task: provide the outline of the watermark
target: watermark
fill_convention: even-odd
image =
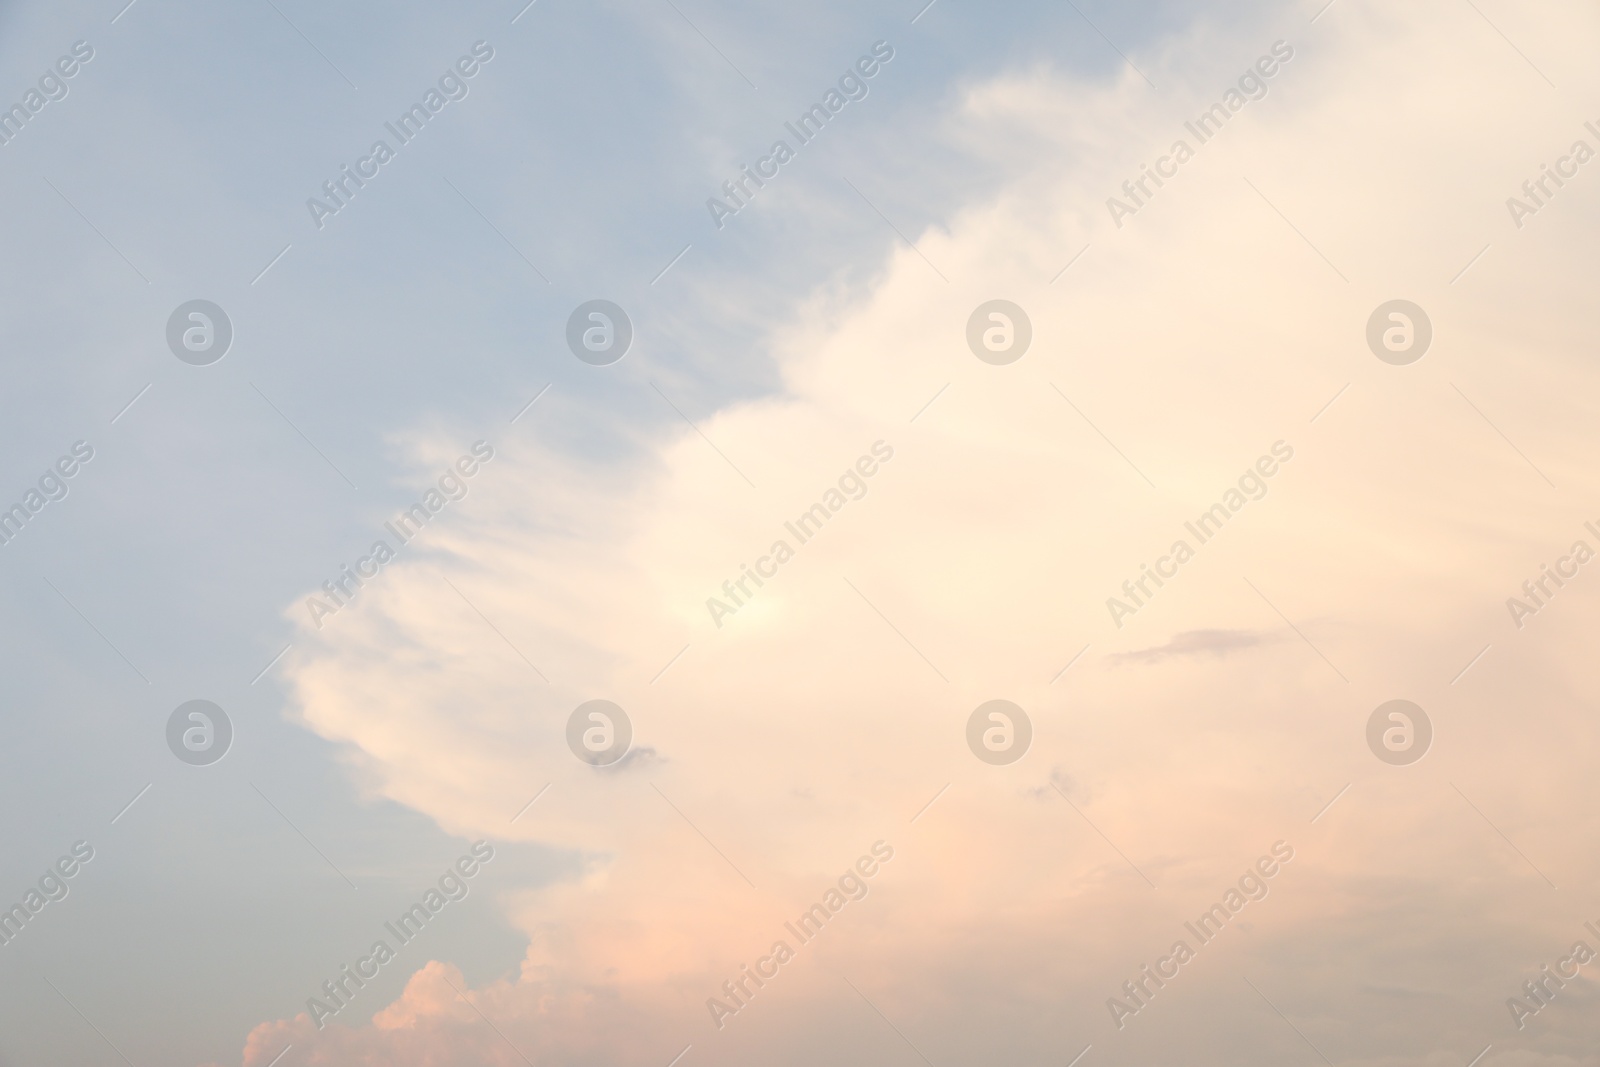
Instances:
[[[1523,598],[1509,597],[1505,603],[1513,623],[1518,630],[1522,629],[1528,616],[1536,615],[1570,579],[1577,577],[1580,566],[1594,558],[1595,552],[1584,540],[1576,540],[1566,555],[1557,558],[1553,567],[1547,564],[1541,563],[1539,576],[1524,581],[1522,585]],[[1585,522],[1585,528],[1600,540],[1600,534],[1593,522]]]
[[[781,139],[774,141],[767,154],[757,159],[754,166],[742,165],[738,177],[722,182],[722,191],[726,199],[713,196],[707,199],[706,206],[717,229],[725,228],[724,219],[738,213],[752,201],[756,192],[779,174],[782,167],[797,157],[798,150],[815,138],[832,118],[842,112],[848,102],[864,100],[870,91],[868,83],[896,54],[887,41],[879,40],[872,45],[871,54],[862,56],[838,79],[837,88],[829,87],[821,102],[814,104],[794,122],[785,122],[784,126],[795,139],[795,147]]]
[[[1394,699],[1380,705],[1370,714],[1366,728],[1366,738],[1369,749],[1383,762],[1396,766],[1410,765],[1422,759],[1431,746],[1433,730],[1430,718],[1420,706],[1408,700]]]
[[[166,725],[165,734],[168,747],[179,760],[193,766],[206,766],[221,760],[229,749],[233,738],[232,720],[220,706],[210,700],[194,699],[179,705],[170,715]]]
[[[1248,904],[1264,900],[1269,894],[1269,882],[1295,855],[1293,847],[1281,839],[1271,846],[1270,855],[1263,855],[1223,894],[1222,899],[1194,921],[1182,924],[1197,942],[1193,948],[1185,939],[1177,939],[1166,954],[1141,967],[1137,977],[1122,984],[1123,997],[1110,997],[1105,1004],[1118,1030],[1123,1029],[1129,1016],[1136,1015],[1145,1009],[1164,985],[1178,976],[1183,966],[1195,958],[1199,950],[1217,937],[1231,918],[1241,912]]]
[[[420,533],[422,528],[449,503],[463,499],[468,493],[470,479],[496,455],[493,446],[480,439],[472,445],[469,454],[464,454],[423,494],[422,498],[397,517],[384,523],[385,529],[403,546]],[[354,567],[342,565],[338,576],[322,583],[323,596],[311,595],[305,600],[314,628],[321,630],[324,617],[336,614],[351,603],[364,585],[377,577],[385,566],[397,557],[397,550],[384,539],[374,541],[367,554],[357,558]]]
[[[978,759],[990,765],[1001,766],[1015,763],[1023,757],[1030,747],[1033,734],[1030,718],[1020,706],[1010,701],[997,699],[980,704],[970,715],[966,725],[966,739],[969,748]]]
[[[863,455],[837,479],[836,486],[825,491],[820,502],[814,504],[793,521],[784,523],[785,530],[797,541],[794,548],[784,539],[774,541],[767,554],[756,559],[754,568],[741,563],[739,578],[724,581],[722,588],[726,601],[715,596],[707,598],[706,605],[712,621],[720,630],[724,616],[734,614],[756,596],[748,584],[754,582],[757,592],[770,579],[777,575],[779,567],[794,557],[797,546],[807,544],[834,515],[844,508],[847,502],[862,499],[868,492],[867,480],[878,472],[880,462],[887,463],[894,455],[894,450],[882,439],[871,445],[871,455]]]
[[[850,902],[864,899],[869,893],[869,881],[894,855],[894,849],[882,839],[871,845],[870,855],[862,855],[822,896],[821,902],[812,904],[795,922],[785,922],[784,927],[801,946],[818,937],[826,924]],[[753,967],[741,965],[739,976],[722,983],[723,999],[708,997],[706,1003],[712,1022],[719,1031],[725,1026],[725,1020],[743,1010],[767,981],[777,977],[782,966],[795,958],[796,948],[783,939],[776,939],[767,954],[757,959]]]
[[[0,945],[9,944],[50,903],[65,899],[70,892],[69,881],[79,873],[81,866],[91,861],[95,854],[91,844],[81,840],[71,846],[70,853],[57,859],[38,880],[37,887],[30,887],[22,898],[21,902],[0,913]]]
[[[228,352],[233,338],[231,319],[219,305],[205,299],[196,299],[185,302],[175,309],[169,317],[166,328],[166,339],[170,350],[180,360],[193,366],[204,366],[216,363]]]
[[[384,124],[397,143],[393,147],[384,139],[375,140],[366,155],[357,159],[353,168],[348,164],[342,164],[336,177],[323,183],[322,190],[327,200],[312,196],[305,202],[316,229],[324,229],[326,218],[335,215],[352,202],[358,191],[379,174],[381,167],[396,157],[398,149],[410,143],[448,103],[465,99],[469,93],[469,83],[496,54],[486,41],[480,40],[471,45],[470,54],[462,56],[438,78],[436,85],[428,88],[419,103],[415,103],[395,120]]]
[[[1578,176],[1580,167],[1595,158],[1596,152],[1586,141],[1579,139],[1574,141],[1567,154],[1557,158],[1553,167],[1549,164],[1541,164],[1540,175],[1521,184],[1521,190],[1525,199],[1514,196],[1507,198],[1506,205],[1516,229],[1524,228],[1526,218],[1537,214],[1568,181]],[[1600,140],[1600,130],[1593,122],[1587,121],[1583,124],[1590,134]]]
[[[1525,980],[1522,987],[1525,997],[1508,997],[1506,1005],[1518,1030],[1526,1029],[1526,1018],[1536,1015],[1551,1003],[1565,984],[1579,976],[1581,966],[1589,964],[1597,958],[1596,951],[1583,941],[1577,941],[1568,954],[1558,959],[1553,966],[1547,964],[1541,965],[1538,977]],[[1584,926],[1593,935],[1600,939],[1600,929],[1591,921],[1585,921]]]
[[[1366,339],[1370,350],[1383,362],[1397,366],[1409,365],[1421,359],[1431,345],[1433,331],[1430,318],[1420,306],[1410,300],[1394,299],[1380,305],[1370,314],[1366,327]]]
[[[995,299],[979,305],[970,316],[966,328],[966,338],[969,347],[977,358],[992,365],[1001,366],[1016,362],[1027,352],[1032,340],[1031,320],[1021,307],[1009,300]]]
[[[579,305],[570,315],[566,327],[566,339],[569,348],[578,359],[590,365],[605,366],[613,364],[622,359],[630,347],[634,335],[631,320],[623,308],[610,300],[594,299]]]
[[[42,474],[37,483],[37,488],[28,488],[19,503],[0,511],[0,544],[9,544],[22,530],[48,503],[64,499],[69,493],[68,481],[95,456],[93,447],[82,439],[72,445],[69,454],[61,457]]]
[[[620,706],[609,700],[597,699],[583,702],[572,712],[567,723],[565,734],[569,748],[580,761],[595,767],[609,766],[625,756],[631,744],[632,734],[631,720]]]
[[[69,54],[61,56],[37,81],[37,87],[26,90],[20,102],[5,110],[0,110],[0,147],[7,145],[21,132],[24,126],[43,110],[48,103],[66,98],[70,91],[68,82],[79,73],[80,69],[94,58],[94,49],[84,39],[73,43]]]
[[[1237,88],[1229,87],[1219,102],[1212,105],[1192,121],[1183,124],[1199,145],[1203,145],[1218,134],[1224,125],[1248,103],[1265,98],[1269,91],[1268,83],[1295,54],[1293,47],[1283,40],[1277,40],[1271,47],[1269,55],[1264,55],[1238,79]],[[1165,183],[1164,179],[1176,178],[1181,165],[1194,158],[1197,150],[1182,139],[1173,141],[1168,154],[1157,158],[1153,166],[1141,163],[1141,176],[1122,182],[1122,191],[1127,200],[1113,196],[1106,200],[1111,219],[1118,229],[1122,228],[1124,218],[1138,213]]]
[[[1244,508],[1247,503],[1264,498],[1269,490],[1267,480],[1278,472],[1280,462],[1286,463],[1294,457],[1294,449],[1280,439],[1271,446],[1270,455],[1263,455],[1237,479],[1236,487],[1225,491],[1220,502],[1213,505],[1193,521],[1185,523],[1185,529],[1196,539],[1196,546],[1203,545],[1217,535],[1228,520]],[[1107,599],[1106,605],[1117,628],[1123,628],[1125,617],[1137,614],[1169,580],[1177,576],[1180,567],[1195,557],[1197,549],[1181,538],[1173,543],[1167,555],[1157,558],[1154,567],[1142,563],[1140,575],[1123,583],[1122,592],[1126,600],[1114,596]]]
[[[365,983],[378,975],[380,968],[396,958],[399,949],[414,940],[428,923],[442,911],[447,904],[465,899],[470,891],[469,883],[494,856],[494,849],[488,842],[481,840],[472,844],[468,853],[455,861],[422,896],[420,900],[394,920],[383,924],[396,943],[392,948],[387,939],[380,938],[373,943],[367,954],[358,958],[353,965],[343,965],[336,977],[324,981],[320,989],[326,1001],[314,995],[306,1000],[307,1009],[319,1030],[325,1027],[327,1020],[348,1006]]]

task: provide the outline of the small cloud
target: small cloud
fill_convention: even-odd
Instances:
[[[1023,790],[1023,794],[1035,800],[1046,800],[1061,796],[1070,798],[1078,789],[1078,781],[1058,766],[1052,768],[1047,784]]]
[[[631,748],[622,758],[611,764],[596,767],[595,769],[603,773],[619,774],[636,768],[645,769],[667,762],[657,752],[655,748],[648,746]]]
[[[1236,650],[1255,646],[1263,642],[1261,635],[1250,631],[1232,630],[1194,630],[1177,634],[1164,645],[1108,656],[1113,665],[1127,662],[1156,663],[1172,657],[1208,654],[1220,658]]]

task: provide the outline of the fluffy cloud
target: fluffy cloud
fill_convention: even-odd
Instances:
[[[313,1063],[667,1062],[686,1045],[695,1062],[824,1054],[847,1061],[999,1059],[1095,1056],[1211,1063],[1303,1048],[1247,977],[1329,1057],[1389,1064],[1457,1063],[1492,1040],[1520,1064],[1580,1062],[1569,1003],[1518,1035],[1502,1007],[1524,976],[1578,938],[1581,903],[1552,890],[1593,876],[1594,815],[1578,810],[1593,732],[1579,626],[1594,597],[1582,577],[1524,632],[1509,626],[1503,600],[1579,535],[1596,484],[1581,454],[1596,385],[1572,285],[1587,257],[1568,237],[1598,203],[1580,179],[1526,231],[1511,227],[1503,200],[1582,129],[1472,12],[1436,3],[1403,13],[1342,2],[1311,27],[1296,18],[1256,41],[1201,30],[1137,61],[1164,92],[1131,75],[1105,86],[1032,70],[973,87],[949,117],[952,144],[1023,144],[1009,185],[889,253],[869,290],[816,292],[771,332],[783,393],[727,407],[628,465],[553,451],[519,428],[464,502],[288,660],[298,714],[310,730],[349,744],[376,790],[465,836],[556,842],[589,857],[584,879],[503,901],[531,943],[520,975],[471,990],[451,965],[431,961],[367,1026],[263,1023],[244,1059],[258,1066],[291,1039]],[[1119,1033],[1104,1006],[1279,838],[1298,850],[1270,892]],[[1293,42],[1296,58],[1134,217],[1116,229],[1102,205],[1277,38]],[[720,1031],[705,1004],[877,839],[897,849],[870,888]],[[566,751],[565,720],[577,703],[602,696],[627,708],[643,758],[596,772]],[[1415,767],[1387,768],[1364,749],[1366,715],[1396,695],[1430,709],[1436,749]],[[1011,767],[984,766],[964,748],[967,714],[996,696],[1017,701],[1033,718],[1033,750]],[[1365,350],[1367,314],[1397,295],[1428,308],[1436,339],[1422,363],[1395,369]],[[963,340],[970,309],[1001,295],[1031,314],[1033,349],[1008,368],[976,361]],[[1266,490],[1203,546],[1184,529],[1280,439],[1294,449]],[[880,440],[894,453],[805,545],[784,530]],[[1104,603],[1182,537],[1197,552],[1120,630]],[[780,538],[796,553],[719,628],[705,605]],[[1580,70],[1551,19],[1522,27],[1555,66]],[[419,449],[419,471],[460,450],[442,435]],[[1195,633],[1261,635],[1259,640],[1196,644]],[[550,791],[514,825],[508,818],[546,782]]]

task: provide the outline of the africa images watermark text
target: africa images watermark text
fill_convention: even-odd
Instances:
[[[808,543],[831,517],[844,508],[847,502],[863,498],[868,492],[867,480],[879,472],[880,462],[887,463],[894,455],[894,450],[882,439],[871,445],[871,455],[863,455],[837,479],[837,486],[826,489],[820,501],[783,526],[799,546]],[[769,554],[756,558],[754,569],[742,563],[739,577],[724,581],[722,588],[726,601],[715,596],[707,598],[706,605],[712,621],[720,630],[724,616],[734,614],[756,595],[748,583],[754,582],[757,591],[765,584],[762,578],[771,579],[777,575],[779,567],[794,557],[796,549],[781,538],[770,545]]]
[[[781,167],[796,158],[798,149],[817,137],[832,118],[842,112],[848,102],[864,100],[869,92],[868,79],[874,78],[896,53],[886,41],[879,40],[872,45],[871,54],[862,56],[838,79],[837,88],[830,87],[823,96],[822,102],[813,104],[793,122],[785,122],[784,126],[795,139],[795,147],[782,139],[774,141],[768,153],[755,161],[755,166],[741,165],[739,176],[722,182],[722,191],[726,199],[712,197],[707,199],[706,206],[717,229],[723,229],[725,217],[739,213],[765,184],[779,174]]]
[[[1196,540],[1196,545],[1203,545],[1213,538],[1233,515],[1239,513],[1249,502],[1263,499],[1268,493],[1268,480],[1278,472],[1280,462],[1286,463],[1294,457],[1294,448],[1280,439],[1271,446],[1270,455],[1263,455],[1238,478],[1237,487],[1231,487],[1224,492],[1221,502],[1214,504],[1193,521],[1185,523],[1185,528]],[[1195,549],[1182,537],[1173,543],[1168,554],[1157,558],[1154,569],[1142,563],[1139,577],[1123,581],[1122,591],[1128,600],[1113,596],[1106,600],[1107,608],[1118,629],[1123,627],[1125,617],[1136,614],[1171,579],[1177,576],[1180,566],[1195,557]]]

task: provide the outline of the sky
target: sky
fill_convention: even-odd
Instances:
[[[0,781],[0,1064],[238,1067],[810,1064],[1357,1064],[1378,1067],[1578,1067],[1600,1063],[1600,814],[1591,805],[1599,689],[1586,629],[1600,608],[1592,230],[1600,218],[1600,19],[1590,5],[1472,0],[1045,4],[363,3],[0,3],[0,108],[0,273],[8,387],[0,433],[0,651],[7,681]]]

